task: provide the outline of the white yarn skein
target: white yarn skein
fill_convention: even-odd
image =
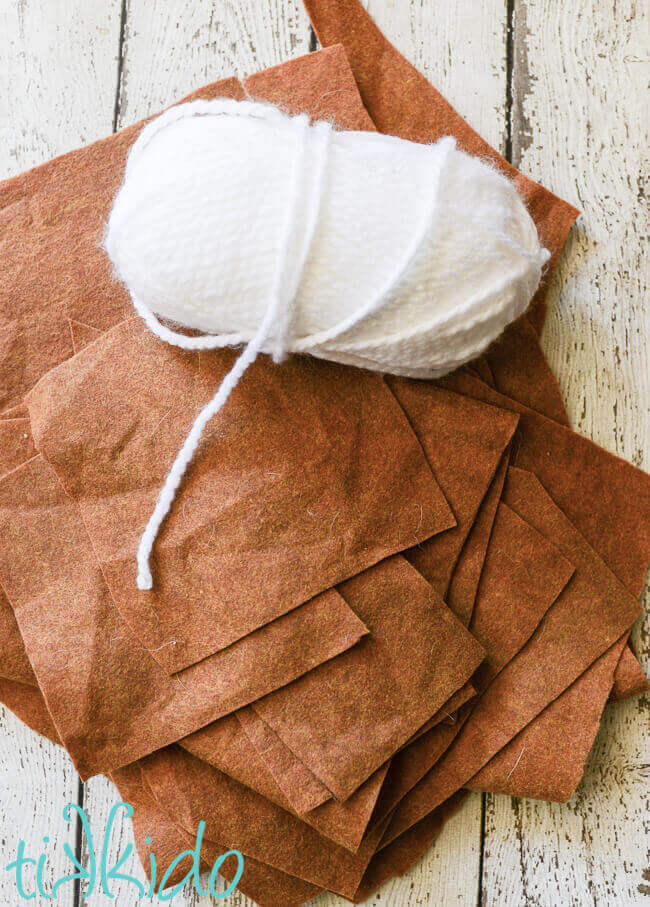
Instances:
[[[153,588],[149,562],[153,544],[209,420],[220,410],[246,369],[262,351],[280,362],[288,352],[299,352],[372,370],[423,378],[439,377],[479,355],[529,304],[550,254],[540,245],[535,226],[511,182],[486,163],[460,152],[450,137],[428,146],[374,133],[336,132],[327,122],[310,125],[307,116],[290,117],[269,105],[220,99],[176,106],[145,127],[130,152],[122,185],[113,204],[104,245],[146,326],[163,341],[191,351],[247,344],[213,398],[200,412],[168,475],[138,547],[138,588]],[[204,333],[190,337],[163,325],[157,316]]]

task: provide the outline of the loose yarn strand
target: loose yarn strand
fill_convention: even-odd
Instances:
[[[271,105],[262,105],[258,102],[246,100],[238,101],[228,98],[219,98],[220,109],[216,112],[213,101],[201,99],[173,106],[154,118],[140,134],[133,145],[127,160],[126,169],[127,175],[150,144],[160,133],[190,117],[205,117],[234,116],[272,120],[280,120],[284,117],[279,110]]]
[[[161,323],[154,314],[133,292],[131,298],[135,309],[151,332],[160,339],[171,345],[187,350],[200,351],[210,350],[232,346],[238,346],[251,340],[242,334],[227,334],[191,336],[173,331]]]
[[[286,290],[287,305],[283,309],[281,320],[278,324],[274,354],[274,361],[279,362],[291,346],[293,348],[292,326],[293,316],[293,306],[309,255],[320,216],[325,193],[327,175],[333,128],[330,123],[323,121],[315,125],[315,132],[321,139],[313,190],[310,197],[310,209],[307,215],[307,221],[300,259]],[[294,218],[294,233],[297,226],[297,218]]]
[[[285,225],[284,240],[281,246],[282,252],[270,301],[260,327],[223,380],[216,394],[198,415],[172,466],[159,495],[153,512],[141,537],[137,553],[137,587],[144,591],[152,589],[153,581],[150,566],[150,556],[160,528],[170,509],[179,486],[193,458],[207,424],[223,407],[246,370],[255,360],[270,336],[280,314],[290,301],[286,293],[288,254],[292,234],[295,228],[296,214],[300,196],[301,177],[308,136],[309,118],[305,115],[295,119],[300,135]],[[171,333],[176,341],[180,337],[187,341],[202,340]],[[154,318],[157,336],[161,336],[159,329],[167,330]],[[149,323],[150,319],[145,316],[150,311],[143,305],[145,322]],[[215,341],[224,339],[213,334],[208,340]]]
[[[137,554],[138,573],[137,578],[138,589],[151,590],[153,583],[149,562],[152,549],[162,523],[169,512],[179,486],[196,451],[206,425],[223,406],[249,365],[256,359],[262,345],[267,338],[275,315],[276,305],[271,304],[259,330],[236,361],[233,367],[223,380],[217,392],[210,402],[201,410],[179,452],[160,492],[155,508],[141,537]]]

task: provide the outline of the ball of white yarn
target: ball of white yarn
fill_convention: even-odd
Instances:
[[[439,377],[477,356],[530,304],[549,253],[540,245],[535,226],[511,182],[484,162],[459,151],[450,137],[427,146],[373,133],[336,131],[327,123],[310,124],[307,116],[291,117],[268,105],[224,99],[194,102],[171,109],[144,128],[129,155],[124,180],[111,210],[104,245],[138,312],[161,339],[188,349],[249,344],[211,403],[201,413],[172,470],[141,544],[138,585],[151,588],[147,562],[153,541],[208,420],[222,406],[244,371],[259,352],[272,353],[276,361],[293,351],[388,373],[424,378]],[[156,316],[205,333],[199,337],[186,337],[161,324]]]
[[[182,325],[210,333],[235,334],[242,343],[250,339],[261,324],[280,272],[295,291],[285,302],[292,314],[285,349],[392,373],[423,377],[437,376],[480,354],[529,303],[548,255],[540,246],[536,228],[511,182],[485,163],[456,149],[450,138],[429,146],[371,133],[331,131],[322,125],[301,130],[302,118],[292,118],[267,105],[223,100],[187,104],[168,111],[144,129],[130,155],[123,185],[117,197],[108,224],[106,247],[118,275],[134,296],[150,310]],[[292,189],[297,189],[297,206],[290,212]],[[295,220],[287,231],[287,216]]]

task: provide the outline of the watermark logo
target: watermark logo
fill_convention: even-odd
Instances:
[[[111,809],[99,851],[96,849],[87,815],[81,806],[71,803],[64,806],[63,815],[68,824],[78,817],[86,840],[88,854],[87,865],[82,865],[68,843],[64,843],[63,848],[75,871],[56,880],[49,892],[45,890],[44,880],[47,858],[45,852],[36,857],[28,856],[26,841],[19,840],[15,859],[5,865],[5,870],[14,875],[18,896],[28,902],[39,896],[46,900],[57,900],[62,888],[67,885],[81,884],[81,899],[85,900],[98,890],[109,899],[116,899],[115,888],[117,883],[132,885],[137,892],[137,898],[156,898],[162,902],[169,901],[191,881],[199,897],[209,894],[221,900],[235,891],[243,873],[245,859],[238,850],[230,850],[220,855],[214,863],[208,876],[207,889],[202,886],[200,880],[201,851],[206,824],[201,820],[197,831],[195,847],[177,854],[159,880],[155,855],[152,851],[149,856],[149,870],[150,882],[148,886],[134,876],[121,871],[135,849],[129,842],[113,864],[109,854],[111,839],[118,814],[123,808],[125,817],[131,818],[134,811],[130,804],[121,801]],[[230,858],[236,859],[237,870],[225,890],[217,891],[215,887],[217,876],[224,862]],[[191,867],[182,879],[172,887],[167,887],[182,862],[191,859]],[[147,836],[144,841],[151,847],[152,839]],[[42,838],[45,844],[49,843],[49,836]]]

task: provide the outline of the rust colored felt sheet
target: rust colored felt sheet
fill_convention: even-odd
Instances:
[[[544,484],[604,558],[636,596],[641,591],[650,554],[650,480],[647,475],[607,453],[578,435],[533,411],[514,400],[494,391],[468,374],[460,372],[444,381],[445,385],[501,407],[508,407],[522,415],[521,430],[514,462],[539,474]],[[649,688],[643,671],[632,651],[625,647],[615,673],[614,698],[627,698],[645,691]],[[554,450],[554,457],[544,455],[546,450]],[[588,489],[583,486],[586,481],[591,483]]]
[[[117,785],[122,800],[134,806],[133,825],[135,843],[143,866],[150,880],[150,854],[155,853],[158,884],[168,868],[180,853],[196,848],[196,839],[182,829],[166,811],[164,805],[157,802],[142,779],[140,765],[136,764],[114,772],[110,779]],[[243,874],[236,889],[263,907],[299,907],[319,894],[321,889],[257,861],[250,857],[245,857]],[[219,856],[229,849],[204,838],[201,849],[200,872],[209,872]],[[191,860],[187,859],[179,864],[168,880],[167,890],[182,881],[191,867]],[[230,859],[223,864],[219,874],[231,882],[237,865]]]
[[[487,656],[473,677],[473,684],[480,691],[486,688],[499,671],[518,653],[535,631],[544,616],[566,586],[574,572],[574,567],[551,543],[501,501],[498,508],[491,539],[483,569],[470,629],[475,638],[484,646]]]
[[[198,758],[206,762],[290,812],[291,807],[273,778],[263,759],[256,754],[236,714],[227,716],[180,741],[179,745]]]
[[[485,363],[488,372],[477,373],[486,383],[500,392],[544,416],[563,425],[570,425],[557,381],[541,349],[536,333],[527,319],[521,319],[515,324],[510,326],[480,361]],[[622,653],[614,674],[614,683],[610,698],[616,700],[630,698],[650,689],[650,685],[629,643]]]
[[[205,820],[205,839],[218,841],[224,846],[238,849],[244,854],[311,883],[349,897],[353,897],[377,844],[382,831],[381,825],[365,838],[358,852],[353,854],[322,836],[309,826],[263,797],[177,747],[170,747],[142,760],[143,777],[159,804],[163,804],[176,821],[191,834],[195,834],[199,821]]]
[[[484,356],[472,363],[472,369],[488,385],[543,415],[563,425],[570,425],[557,381],[542,351],[535,331],[526,319],[520,319],[515,325],[511,325]],[[618,701],[637,696],[650,690],[650,684],[629,640],[616,667],[610,701]],[[471,579],[468,575],[469,557],[460,558],[446,601],[459,617],[467,607],[471,598]],[[473,547],[470,543],[471,536],[466,546],[469,554]],[[487,509],[487,500],[480,509],[484,514]],[[479,516],[477,523],[483,522]]]
[[[512,660],[525,645],[541,621],[568,583],[573,573],[573,566],[547,539],[504,504],[500,502],[477,595],[471,631],[486,649],[487,657],[473,676],[472,683],[481,693],[496,673]],[[440,725],[411,743],[393,759],[373,820],[383,819],[432,768],[452,743],[472,711],[473,702],[456,714],[454,722]]]
[[[21,403],[4,410],[0,416],[0,420],[17,419],[29,418],[27,407],[22,403]]]
[[[27,655],[22,637],[9,601],[3,591],[0,588],[0,677],[34,687],[38,685]]]
[[[567,428],[540,415],[490,388],[478,379],[466,373],[458,372],[441,381],[445,386],[496,406],[517,412],[520,418],[515,449],[512,459],[514,466],[533,472],[556,503],[631,593],[638,597],[643,587],[645,574],[650,558],[650,476]]]
[[[223,719],[179,742],[184,749],[290,812],[296,812],[277,783],[264,759],[255,750],[236,716],[228,716]],[[388,767],[384,767],[374,773],[344,804],[331,799],[299,817],[321,834],[354,853],[358,850],[369,823]]]
[[[456,714],[461,707],[475,697],[476,691],[471,683],[465,683],[432,717],[409,739],[414,740],[423,734],[435,727],[444,722],[454,722]]]
[[[76,506],[68,498],[48,465],[38,456],[8,475],[0,484],[0,579],[13,607],[31,661],[56,727],[83,777],[120,766],[181,737],[255,699],[353,645],[366,630],[336,592],[328,592],[172,679],[135,641],[119,617],[105,585]]]
[[[581,778],[585,761],[598,729],[603,708],[608,697],[624,646],[620,640],[603,655],[570,687],[487,764],[468,786],[478,789],[493,783],[493,790],[521,796],[533,796],[551,800],[564,801],[570,797]],[[539,483],[532,474],[518,469],[510,469],[504,498],[517,510],[531,520],[536,518],[528,499],[539,491]],[[603,563],[597,559],[584,539],[582,545],[590,563],[594,580],[606,582],[609,572]],[[548,752],[561,753],[560,759],[548,760]],[[544,532],[544,524],[539,522],[540,531]],[[578,713],[581,721],[574,721]]]
[[[249,76],[243,82],[246,93],[252,98],[274,104],[292,115],[307,111],[314,120],[331,120],[339,129],[374,131],[375,127],[363,104],[345,51],[339,43],[329,48],[291,60]]]
[[[460,549],[488,485],[517,424],[512,416],[489,407],[476,407],[474,402],[458,395],[442,392],[433,386],[418,383],[412,394],[404,388],[400,401],[405,408],[462,529],[459,533],[456,529],[426,543],[416,552],[421,558],[423,551],[428,555],[429,575],[443,589],[451,570],[450,564]],[[303,743],[313,746],[315,739],[306,723],[299,744],[294,738],[292,728],[286,728],[284,740],[279,726],[274,728],[293,755],[301,756]],[[299,802],[306,792],[290,772],[283,776],[285,794],[299,811],[307,804]],[[355,721],[355,710],[349,709],[345,687],[336,693],[341,703],[338,732]],[[326,725],[331,731],[332,740],[337,738],[336,714],[330,711]],[[289,701],[292,691],[286,699],[286,721],[293,711]],[[456,709],[472,691],[466,689],[458,703],[451,704]],[[388,721],[379,722],[376,713],[373,722],[384,731]],[[211,732],[209,728],[200,733],[206,745]],[[371,733],[365,745],[369,747],[377,742]],[[332,664],[327,673],[335,673],[341,669]],[[366,735],[360,730],[356,737],[363,741]],[[426,726],[415,731],[417,736],[427,730]],[[435,719],[440,720],[448,712],[448,708]],[[459,436],[463,438],[463,445],[456,443]],[[448,543],[444,536],[454,536]],[[386,759],[392,752],[383,751]],[[355,752],[351,746],[348,758]]]
[[[507,411],[475,406],[475,401],[459,394],[447,394],[430,382],[388,377],[388,382],[422,444],[430,465],[454,513],[457,523],[453,529],[407,552],[406,557],[427,580],[441,597],[445,596],[456,563],[504,453],[513,436],[517,423]]]
[[[516,399],[524,405],[561,424],[568,425],[569,421],[557,380],[548,363],[540,345],[538,336],[528,319],[523,318],[508,327],[501,336],[490,348],[485,355],[493,381],[487,381],[500,392]]]
[[[332,793],[293,753],[277,734],[258,714],[252,706],[238,711],[237,717],[246,736],[273,776],[276,783],[290,803],[292,808],[298,815],[302,815],[316,808],[332,798]]]
[[[466,366],[469,370],[491,386],[494,386],[494,379],[487,361],[484,355],[474,360]]]
[[[36,680],[25,650],[24,644],[10,604],[4,592],[0,588],[0,677],[16,682],[21,685],[36,686]],[[0,419],[0,478],[25,462],[35,455],[29,419],[25,417]]]
[[[496,390],[554,421],[569,426],[569,421],[557,381],[541,349],[536,333],[527,319],[523,318],[506,329],[502,336],[474,366],[480,363],[487,367],[482,370],[476,370],[479,377]],[[629,643],[622,653],[614,674],[614,683],[610,699],[615,700],[630,698],[650,689],[650,684]]]
[[[448,605],[465,626],[469,625],[472,615],[480,579],[491,536],[509,461],[509,451],[505,452],[459,556],[445,598]]]
[[[391,386],[416,433],[457,520],[457,527],[428,541],[408,552],[407,556],[442,595],[450,577],[454,562],[460,552],[483,498],[515,429],[516,423],[511,414],[488,407],[475,405],[474,401],[421,382],[402,382]],[[284,762],[282,780],[278,774],[278,762],[272,763],[272,751],[266,748],[265,755],[286,795],[299,812],[308,807],[312,808],[327,795],[329,775],[320,777],[312,764],[315,754],[306,755],[303,746],[314,747],[317,735],[311,733],[307,716],[298,741],[290,727],[272,726],[286,746],[281,755]],[[348,727],[346,733],[351,734],[355,711],[340,705],[340,729]],[[304,783],[305,775],[303,761],[323,783],[311,784],[309,791]],[[332,739],[337,739],[336,713],[331,710],[326,725]],[[388,728],[395,734],[398,729],[386,719],[381,722],[375,714],[375,724],[385,734]],[[369,748],[380,743],[360,730],[357,737]],[[291,692],[284,699],[284,721],[291,721]],[[335,759],[341,771],[346,763],[332,752],[331,759]],[[298,765],[290,761],[287,749],[298,757]],[[338,694],[340,703],[345,703],[347,694],[342,689]],[[392,754],[383,747],[378,751],[386,758]],[[391,701],[389,696],[379,708],[388,708]],[[394,606],[399,607],[399,593],[396,589]],[[332,664],[327,674],[341,670]],[[339,796],[345,798],[346,794],[339,789]],[[321,754],[319,759],[321,766],[325,755]],[[364,582],[372,583],[369,575]]]
[[[624,640],[638,612],[638,603],[605,566],[580,533],[536,481],[527,485],[519,515],[530,520],[531,525],[554,544],[575,567],[575,574],[523,649],[497,674],[479,700],[455,741],[440,761],[404,799],[394,814],[384,842],[400,834],[464,785],[493,757],[592,665],[599,657],[619,640]]]
[[[35,455],[29,419],[23,418],[19,419],[0,419],[0,477],[20,465]]]
[[[335,828],[336,834],[345,834],[345,840],[333,838],[348,847],[350,841],[357,842],[351,849],[355,850],[372,812],[371,801],[376,802],[383,779],[388,769],[388,763],[378,770],[345,802],[331,802],[332,794],[324,785],[295,755],[272,728],[258,715],[254,708],[248,707],[236,713],[250,741],[266,764],[268,769],[293,811],[322,831],[322,825],[314,824],[313,817],[320,819],[323,815],[341,820],[340,831],[338,824]],[[477,694],[472,685],[466,682],[409,740],[404,746],[442,724],[455,724],[457,711]],[[209,752],[209,741],[212,731],[218,728],[218,723],[197,733],[203,740],[203,752]],[[323,809],[316,809],[320,804],[324,804]]]
[[[281,799],[260,789],[255,783],[248,784],[285,808],[291,809],[322,833],[355,852],[369,822],[381,790],[383,799],[383,780],[399,753],[388,763],[374,773],[349,799],[342,803],[332,799],[332,795],[291,751],[281,739],[250,706],[236,713],[263,761],[267,774],[273,778],[274,784],[271,790],[282,791]],[[428,752],[433,752],[435,736],[427,733],[433,729],[456,724],[459,709],[477,694],[471,684],[464,684],[445,704],[404,746],[407,750],[412,742],[428,734]],[[213,736],[216,730],[221,738],[222,731],[219,722],[191,736],[187,749],[239,780],[243,779],[212,758]],[[314,799],[303,802],[305,794],[303,784],[316,795]],[[306,812],[304,807],[321,801],[323,805]],[[193,738],[199,738],[202,744],[197,748]],[[260,773],[259,763],[255,760],[255,772]],[[323,790],[328,798],[322,801]],[[381,819],[387,814],[388,810],[381,813]],[[432,760],[422,774],[433,764]],[[448,736],[443,730],[440,736]],[[180,741],[184,747],[188,741]],[[250,747],[245,752],[250,755]]]
[[[251,742],[264,761],[276,784],[282,791],[284,801],[292,803],[290,808],[323,833],[353,850],[357,849],[360,837],[368,823],[372,810],[388,768],[388,764],[377,770],[346,802],[331,801],[332,795],[291,751],[276,733],[260,717],[251,706],[236,713]],[[442,724],[455,723],[457,711],[477,694],[471,684],[467,683],[460,688],[431,719],[416,732],[406,745]],[[313,818],[320,819],[324,815],[341,819],[341,826],[334,829],[338,835],[346,835],[343,840],[323,830],[323,825],[314,823]],[[218,723],[197,733],[204,741],[202,753],[209,753],[209,739],[213,730],[219,727]],[[221,766],[189,746],[190,751],[221,768]],[[324,804],[322,809],[315,808],[312,804]],[[286,808],[285,802],[279,802]]]
[[[650,690],[650,681],[646,675],[635,653],[632,644],[629,640],[622,653],[614,673],[614,681],[610,695],[610,701],[620,701],[640,695]]]
[[[294,753],[338,799],[345,800],[379,767],[425,723],[469,678],[484,656],[483,651],[426,582],[402,557],[394,557],[339,586],[342,595],[371,633],[355,648],[290,685],[284,696],[280,690],[256,702],[253,707]]]
[[[620,639],[586,671],[558,698],[483,767],[465,786],[470,790],[486,791],[550,801],[565,802],[572,796],[582,777],[585,763],[599,728],[603,710],[625,642]]]
[[[439,724],[419,737],[394,756],[392,760],[371,819],[371,827],[384,820],[438,761],[452,744],[471,712],[472,704],[468,703],[457,712],[452,721]]]
[[[154,553],[154,591],[141,593],[135,584],[137,544],[166,475],[187,432],[186,422],[208,401],[233,363],[234,350],[190,354],[161,343],[136,318],[126,321],[43,378],[27,398],[35,443],[79,507],[108,585],[121,614],[145,647],[170,673],[194,664],[374,563],[455,524],[454,519],[405,416],[380,376],[303,357],[292,357],[280,367],[261,356],[214,419],[159,536]]]
[[[118,323],[131,308],[126,292],[112,279],[110,263],[100,244],[113,198],[121,183],[127,152],[143,126],[141,122],[98,142],[55,159],[0,184],[0,229],[3,245],[3,279],[0,288],[0,410],[12,409],[45,373],[74,354],[82,336],[89,337]],[[190,98],[243,97],[243,89],[237,80],[230,78],[205,87]]]
[[[375,891],[391,878],[397,875],[403,875],[422,857],[439,835],[447,821],[449,821],[461,807],[467,795],[463,792],[459,792],[418,823],[373,856],[368,866],[354,898],[354,903],[361,903],[371,896]]]
[[[485,356],[472,365],[483,364],[488,368],[476,372],[482,380],[500,392],[544,416],[564,425],[570,425],[557,381],[542,351],[535,331],[526,319],[521,319],[514,325],[510,325]],[[629,642],[622,653],[614,674],[614,682],[610,699],[616,701],[636,696],[650,689],[650,684]]]

